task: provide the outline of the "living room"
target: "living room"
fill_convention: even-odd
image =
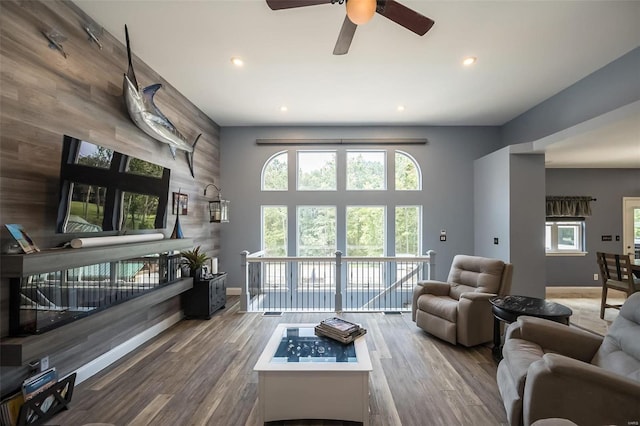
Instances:
[[[401,119],[362,124],[359,120],[301,125],[279,115],[271,120],[225,124],[229,118],[206,113],[176,87],[172,77],[151,66],[145,55],[156,41],[144,33],[143,26],[146,4],[118,5],[124,9],[117,25],[90,11],[92,2],[1,2],[1,176],[0,213],[4,223],[21,223],[41,249],[53,248],[74,237],[56,232],[61,157],[64,135],[89,141],[171,169],[169,192],[189,194],[189,212],[179,218],[185,235],[218,261],[220,269],[228,273],[229,296],[240,295],[243,282],[240,252],[261,249],[261,205],[287,205],[292,215],[298,205],[314,204],[314,193],[292,201],[287,194],[261,191],[261,171],[273,154],[300,146],[256,144],[257,139],[302,140],[304,149],[327,149],[327,144],[311,145],[308,140],[365,139],[399,140],[425,139],[426,145],[389,144],[385,148],[402,150],[415,158],[422,172],[422,192],[417,196],[396,195],[393,204],[418,204],[422,207],[421,252],[432,249],[437,253],[436,279],[445,279],[454,256],[463,253],[504,259],[515,265],[512,293],[545,298],[546,286],[601,286],[592,276],[598,272],[595,251],[622,252],[622,242],[614,239],[622,233],[622,197],[640,197],[640,168],[545,168],[545,147],[574,135],[605,127],[638,116],[640,107],[638,9],[633,3],[611,2],[612,15],[606,23],[622,31],[620,44],[610,49],[608,60],[572,76],[573,80],[498,124],[459,125],[431,120],[406,123]],[[238,353],[224,349],[244,346],[258,353],[276,320],[238,313],[237,307],[226,312],[220,322],[181,321],[180,297],[176,296],[121,321],[102,324],[102,329],[79,336],[72,345],[46,354],[64,375],[77,370],[148,329],[170,329],[160,340],[140,340],[141,352],[132,352],[126,362],[90,386],[97,389],[126,375],[147,356],[170,341],[177,353],[195,351],[214,365],[216,359],[226,359],[207,374],[225,374],[220,368],[230,369],[236,375],[211,387],[197,420],[210,419],[217,406],[234,408],[217,425],[251,420],[253,403],[231,404],[228,399],[255,398],[255,377],[230,360]],[[398,412],[410,413],[416,404],[415,393],[426,385],[415,383],[401,392],[402,382],[414,374],[399,367],[417,356],[437,362],[451,355],[455,362],[446,374],[431,369],[430,374],[443,374],[439,397],[425,392],[425,399],[443,403],[447,391],[458,392],[451,398],[468,399],[483,412],[499,413],[492,417],[480,417],[490,424],[506,422],[495,383],[495,365],[489,366],[486,347],[468,350],[434,340],[416,340],[423,336],[417,327],[401,335],[413,343],[394,358],[385,357],[400,340],[392,334],[407,318],[370,318],[359,312],[348,317],[367,325],[381,355],[377,365],[392,364],[404,372],[391,387],[373,379],[380,388],[371,407],[377,407],[381,424],[395,423],[378,407],[393,398]],[[167,147],[144,134],[129,118],[122,97],[122,77],[128,66],[122,21],[129,24],[137,80],[144,86],[159,82],[164,84],[157,97],[158,106],[191,142],[202,133],[193,157],[194,179],[181,152],[174,159]],[[532,241],[542,241],[545,195],[586,195],[595,198],[586,231],[588,255],[573,257],[546,257],[544,247]],[[210,224],[207,205],[213,196],[203,190],[210,182],[216,184],[231,203],[230,223]],[[27,365],[2,367],[2,395],[9,391],[29,373]],[[103,409],[130,413],[101,422],[128,423],[145,410],[141,405],[126,407],[118,400]],[[8,336],[9,286],[4,275],[0,295],[2,337]],[[279,14],[259,2],[243,2],[249,14],[255,8],[278,29],[282,22]],[[369,36],[373,48],[376,35],[359,30],[347,60],[357,61],[358,48],[366,50]],[[96,46],[80,23],[88,17],[105,27]],[[53,28],[64,34],[64,57],[40,32]],[[188,374],[189,363],[171,359],[175,379]],[[446,416],[446,405],[439,408],[432,424],[464,421]],[[475,109],[483,109],[493,102],[490,94],[480,89]],[[237,376],[246,375],[245,396],[235,394]],[[218,47],[217,40],[209,45],[209,55],[220,49],[228,63],[231,48]],[[288,319],[293,322],[321,320],[328,315],[312,314]],[[486,402],[474,399],[483,393],[483,381],[493,380]],[[345,193],[332,203],[343,210],[352,202]],[[170,236],[176,217],[169,212],[163,234]],[[406,4],[429,15],[428,3],[413,1]],[[171,420],[169,412],[184,410],[174,401],[167,405],[166,424]],[[247,104],[259,104],[260,95],[239,97]],[[237,75],[221,84],[243,86]],[[459,378],[465,369],[479,381]],[[584,46],[575,49],[582,58],[590,55]],[[185,75],[193,66],[187,58],[183,60]],[[193,389],[188,397],[199,398],[204,391]],[[428,43],[429,33],[411,43]],[[304,68],[305,52],[294,62]],[[315,8],[300,8],[299,14],[314,13]],[[521,84],[537,78],[535,69]],[[164,16],[165,32],[173,17]],[[377,145],[359,145],[354,148],[381,148]],[[401,395],[414,402],[397,403]],[[296,239],[293,229],[288,237],[292,245]],[[331,56],[331,50],[319,51],[315,54]],[[604,234],[613,236],[612,241],[601,241]],[[472,409],[461,418],[473,419]],[[220,346],[206,355],[207,346]],[[446,230],[446,241],[440,241],[441,231]],[[326,78],[340,80],[338,73]],[[99,3],[92,7],[114,7]],[[637,159],[638,151],[627,154]]]

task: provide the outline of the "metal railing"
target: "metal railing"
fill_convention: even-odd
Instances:
[[[250,253],[246,251],[242,253],[242,266],[245,278],[241,299],[241,310],[261,312],[278,311],[321,312],[362,311],[406,311],[411,309],[413,288],[419,280],[429,279],[435,275],[435,252],[431,250],[424,256],[364,257],[342,256],[341,252],[336,252],[335,257],[265,257],[265,251]]]

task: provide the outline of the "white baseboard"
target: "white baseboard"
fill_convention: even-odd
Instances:
[[[75,383],[78,384],[86,380],[111,364],[137,348],[152,338],[169,328],[182,319],[182,310],[174,314],[141,333],[103,354],[76,370],[75,373],[77,374]]]
[[[237,287],[233,287],[229,288],[229,286],[226,290],[226,294],[229,295],[233,295],[240,296],[242,293],[242,289]]]

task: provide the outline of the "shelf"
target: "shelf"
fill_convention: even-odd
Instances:
[[[28,254],[2,254],[1,259],[2,266],[1,271],[1,277],[20,277],[57,271],[95,264],[117,261],[152,254],[165,252],[173,250],[193,249],[193,239],[165,239],[157,241],[75,249],[71,248],[48,249],[40,252]]]
[[[111,323],[134,312],[139,312],[178,295],[192,288],[193,284],[193,278],[184,278],[184,279],[149,292],[132,299],[108,308],[94,314],[42,334],[23,337],[15,337],[3,339],[0,343],[0,366],[22,366],[47,354],[52,353],[86,340],[91,333],[107,324]]]

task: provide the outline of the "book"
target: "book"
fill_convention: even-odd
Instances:
[[[355,323],[337,317],[333,317],[322,321],[314,329],[316,335],[327,337],[342,343],[347,344],[352,342],[359,337],[366,334],[366,330]]]
[[[24,398],[22,392],[16,392],[3,400],[0,404],[0,407],[3,425],[16,425],[18,420],[20,409],[24,402]]]
[[[335,330],[336,332],[344,334],[348,334],[358,330],[360,327],[359,325],[345,320],[338,317],[334,317],[321,321],[321,325]]]
[[[55,367],[52,367],[40,373],[25,380],[22,386],[22,391],[25,401],[30,400],[41,392],[51,387],[57,382],[58,376]]]
[[[361,328],[355,332],[347,336],[343,336],[329,332],[318,327],[315,327],[315,334],[319,336],[323,336],[337,341],[343,344],[348,344],[352,342],[358,338],[366,334],[367,330],[363,328]]]
[[[27,233],[23,229],[22,225],[18,224],[6,224],[5,226],[13,238],[18,244],[24,253],[27,254],[37,252],[41,251],[40,250]]]

